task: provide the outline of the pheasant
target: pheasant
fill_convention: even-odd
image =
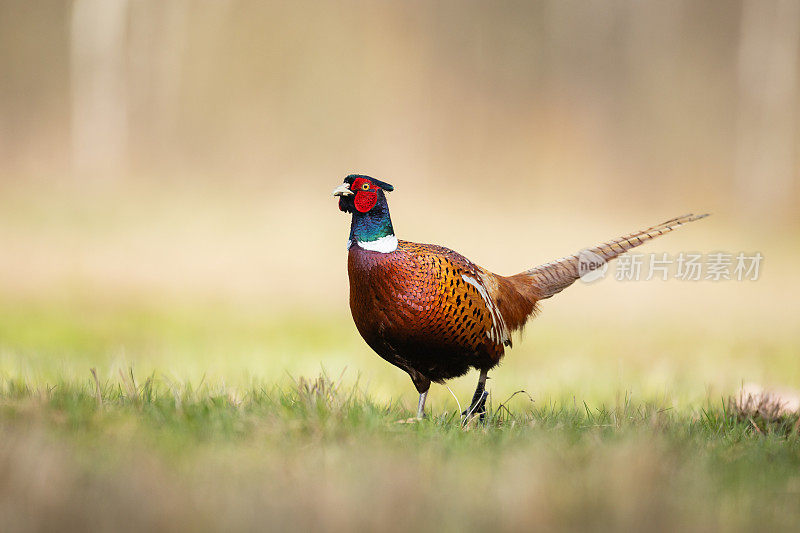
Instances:
[[[354,174],[347,177],[332,193],[338,199],[340,211],[351,214],[351,228],[347,245],[351,313],[360,335],[379,356],[408,373],[419,394],[417,418],[422,418],[428,391],[432,382],[440,383],[464,375],[472,368],[479,370],[478,385],[465,416],[484,415],[486,396],[485,385],[488,372],[499,364],[507,347],[512,348],[512,333],[521,329],[538,312],[538,302],[551,297],[569,286],[580,277],[582,252],[507,277],[492,273],[452,250],[441,246],[399,240],[395,235],[386,198],[393,186],[372,177]],[[600,261],[608,261],[631,249],[687,223],[708,216],[688,214],[588,249],[588,253]]]

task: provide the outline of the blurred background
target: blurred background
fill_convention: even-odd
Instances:
[[[480,2],[308,2],[96,0],[1,0],[0,5],[0,372],[31,377],[87,376],[91,365],[107,376],[128,364],[186,379],[239,383],[328,370],[368,381],[375,395],[415,399],[408,378],[373,355],[360,339],[348,315],[345,243],[349,225],[329,193],[350,172],[368,173],[396,186],[389,200],[399,237],[447,245],[497,273],[510,274],[683,213],[709,211],[714,216],[646,246],[645,252],[761,252],[765,259],[756,282],[604,282],[569,289],[549,302],[496,374],[496,394],[523,388],[539,394],[611,397],[620,390],[698,400],[747,381],[800,387],[800,287],[795,267],[800,259],[800,2],[716,1],[511,2],[501,7]],[[469,394],[474,376],[456,382],[458,392]],[[453,400],[439,389],[433,408]]]

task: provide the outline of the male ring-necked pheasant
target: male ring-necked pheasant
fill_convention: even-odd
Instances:
[[[408,373],[419,393],[418,418],[422,417],[430,384],[464,375],[471,367],[480,371],[479,382],[466,415],[485,413],[485,383],[488,372],[500,362],[506,347],[512,347],[511,334],[522,327],[537,312],[537,303],[563,290],[580,277],[578,253],[508,277],[494,274],[448,248],[398,240],[393,229],[385,194],[393,190],[391,184],[363,175],[350,175],[332,193],[339,198],[339,209],[352,215],[348,263],[351,312],[358,330],[368,345],[384,359]],[[588,249],[593,254],[607,261],[647,241],[704,216],[689,214]]]

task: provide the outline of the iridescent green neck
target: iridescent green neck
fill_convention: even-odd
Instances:
[[[394,232],[388,207],[384,194],[381,190],[378,194],[378,200],[375,206],[367,213],[355,212],[352,217],[350,234],[349,238],[351,242],[371,242],[389,236],[393,236]]]

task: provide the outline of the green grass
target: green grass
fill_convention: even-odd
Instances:
[[[764,530],[793,527],[800,517],[800,444],[795,419],[770,424],[762,420],[740,420],[717,404],[693,411],[682,411],[626,400],[615,406],[551,404],[510,410],[494,405],[484,425],[474,421],[464,427],[456,412],[438,412],[415,424],[397,424],[412,413],[397,403],[374,402],[360,387],[346,387],[325,377],[277,386],[252,387],[237,396],[209,385],[177,384],[152,375],[139,384],[126,374],[95,385],[91,378],[36,388],[18,379],[0,381],[0,491],[6,523],[14,529],[63,527],[113,529],[226,529],[295,528],[409,530],[548,529]]]
[[[373,355],[360,341],[348,320],[302,311],[273,316],[251,309],[238,310],[217,305],[115,305],[110,303],[6,301],[0,303],[0,516],[5,530],[378,530],[591,530],[740,531],[793,530],[800,521],[800,440],[796,416],[777,422],[738,417],[725,408],[725,399],[744,377],[734,369],[770,379],[783,376],[790,384],[800,373],[796,355],[797,333],[787,328],[766,333],[739,327],[735,334],[708,335],[706,330],[661,322],[654,328],[636,324],[634,337],[629,322],[616,330],[584,323],[579,340],[569,333],[573,324],[543,321],[492,376],[490,410],[487,422],[462,425],[456,400],[441,386],[432,388],[427,419],[417,423],[396,423],[411,417],[417,400],[408,378]],[[474,375],[451,383],[461,403],[470,398]]]

